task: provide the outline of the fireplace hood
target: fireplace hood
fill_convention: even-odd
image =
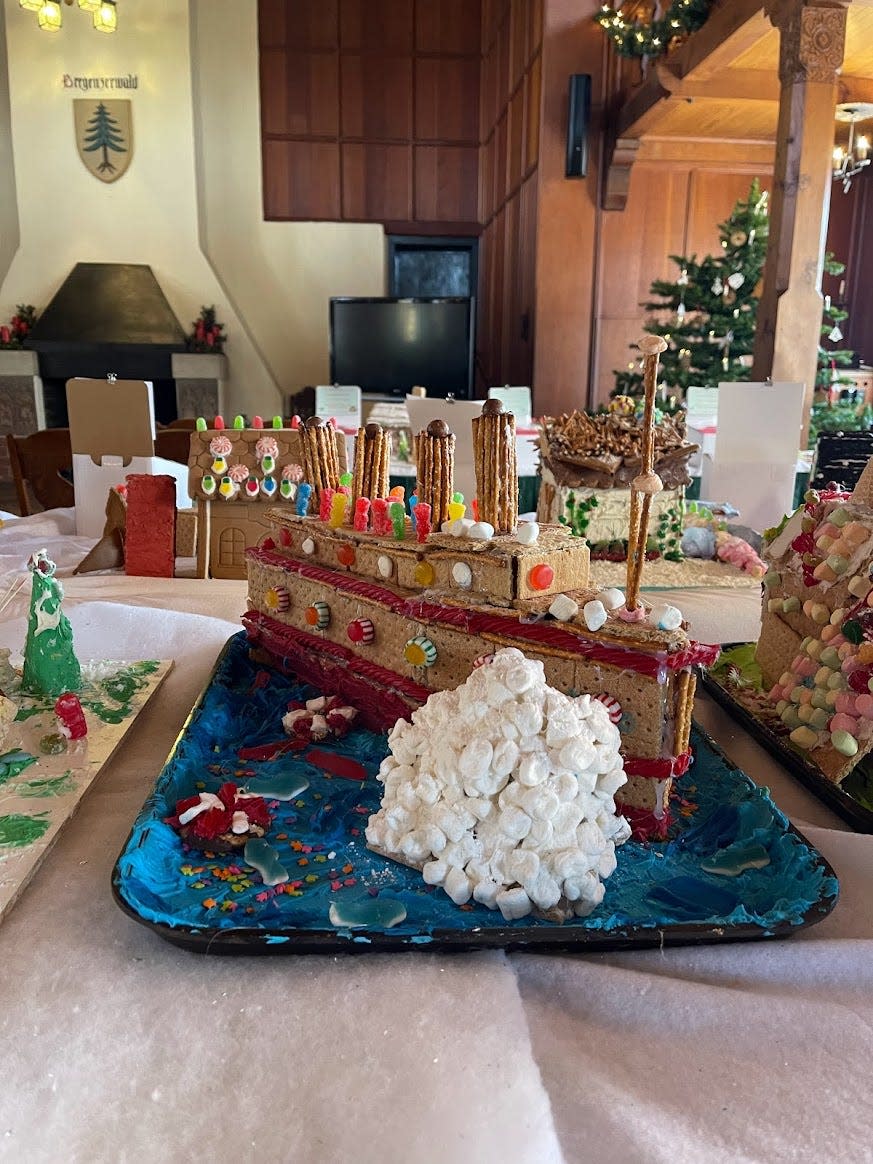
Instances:
[[[186,351],[185,333],[163,293],[150,266],[142,264],[103,263],[77,263],[30,332],[26,345],[38,353],[42,378],[68,378],[74,376],[101,378],[113,372],[120,378],[156,380],[171,378],[171,354]]]

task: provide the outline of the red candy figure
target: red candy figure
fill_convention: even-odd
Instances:
[[[379,536],[389,536],[392,532],[392,526],[388,515],[389,503],[387,499],[383,498],[377,498],[372,500],[372,521],[374,533]]]
[[[321,522],[326,523],[330,520],[332,501],[335,491],[334,489],[328,487],[321,490],[319,497],[319,518]]]
[[[354,529],[361,532],[367,531],[369,524],[369,517],[371,505],[369,498],[362,497],[357,499],[355,506],[353,522]]]
[[[423,502],[418,502],[414,508],[417,539],[420,543],[426,540],[431,530],[431,506]]]
[[[67,739],[74,740],[85,738],[87,734],[87,725],[82,707],[77,695],[70,691],[61,695],[56,701],[54,708],[59,730]]]

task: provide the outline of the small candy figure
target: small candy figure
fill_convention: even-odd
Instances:
[[[405,509],[402,502],[392,502],[389,507],[390,519],[393,531],[394,540],[404,540],[405,536]]]
[[[209,474],[205,474],[202,479],[201,484],[202,492],[207,496],[211,496],[215,493],[216,487],[216,483],[214,477]]]
[[[388,495],[389,503],[395,501],[403,503],[405,498],[405,487],[397,485],[391,488]]]
[[[223,499],[228,500],[232,499],[238,491],[238,487],[229,476],[223,476],[218,489],[219,494]]]
[[[330,528],[336,529],[342,526],[345,520],[346,509],[349,499],[345,493],[337,491],[332,498],[329,520],[329,524]]]
[[[462,493],[456,492],[448,506],[448,521],[458,520],[464,517],[466,512],[466,507],[463,503],[465,498]]]
[[[266,476],[261,482],[260,487],[261,491],[265,497],[270,498],[275,494],[277,487],[275,479],[271,476]]]
[[[416,528],[415,506],[418,504],[418,496],[414,493],[410,495],[409,502],[409,509],[411,522],[413,531],[415,532]]]
[[[352,487],[353,481],[353,475],[349,472],[345,472],[340,476],[339,481],[340,488],[344,489]]]
[[[263,429],[264,425],[263,418],[257,414],[252,417],[251,427],[255,429]]]
[[[253,499],[257,497],[259,493],[259,484],[256,478],[250,475],[246,480],[245,485],[245,491],[246,495],[249,499]]]
[[[196,431],[201,432],[206,431],[207,427],[206,421],[204,417],[197,417],[195,423]]]
[[[84,738],[87,734],[87,725],[84,713],[79,698],[75,693],[69,692],[63,694],[56,700],[54,708],[59,732],[70,740],[76,740]]]
[[[300,428],[301,420],[299,415],[294,414],[290,421],[290,428],[293,430],[297,430]],[[277,426],[281,428],[281,425]]]
[[[389,503],[387,499],[381,498],[374,498],[371,504],[373,531],[377,536],[386,536],[390,534],[391,530],[390,520],[388,514]]]
[[[365,532],[369,526],[369,517],[371,505],[370,499],[365,497],[357,498],[354,511],[353,526],[356,531]]]
[[[283,422],[282,417],[277,415],[272,418],[271,424],[273,429],[281,429],[283,426]]]
[[[420,543],[426,541],[431,529],[431,506],[423,502],[417,502],[414,509],[417,539]]]
[[[302,482],[297,489],[297,494],[295,510],[297,516],[305,516],[308,511],[312,487],[308,482]]]
[[[212,473],[217,476],[224,476],[227,471],[227,465],[225,457],[214,457],[212,465]]]
[[[241,430],[245,428],[245,418],[241,415],[235,415],[233,423],[233,428],[236,430]]]
[[[214,417],[213,428],[216,430],[223,430],[225,427],[225,423],[222,415],[219,414]]]
[[[327,487],[322,489],[319,495],[319,518],[321,522],[326,523],[329,521],[331,515],[333,498],[336,491],[331,488]]]
[[[292,482],[284,478],[280,481],[280,494],[283,499],[288,500],[292,500],[295,498],[297,491],[297,486]]]

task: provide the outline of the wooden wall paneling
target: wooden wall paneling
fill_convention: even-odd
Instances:
[[[317,51],[337,48],[338,16],[338,0],[258,0],[258,36],[261,47],[287,46],[301,52],[310,50]]]
[[[528,26],[528,39],[529,55],[531,56],[540,50],[542,44],[543,22],[543,13],[542,0],[527,0]]]
[[[496,119],[495,111],[496,107],[496,51],[492,45],[483,55],[480,75],[479,116],[479,133],[481,141],[485,142],[493,130]]]
[[[412,57],[343,54],[340,61],[342,94],[341,131],[345,137],[379,140],[408,140],[412,134]]]
[[[498,108],[502,109],[511,93],[510,76],[510,38],[511,26],[509,16],[509,9],[507,5],[497,38],[497,98]]]
[[[405,144],[393,145],[343,143],[341,147],[342,175],[342,217],[346,219],[369,221],[391,220],[406,221],[413,217],[412,194],[412,168],[411,147]]]
[[[415,116],[414,135],[417,141],[445,141],[478,143],[479,114],[478,103],[480,79],[480,59],[476,57],[429,58],[421,57],[415,61]]]
[[[512,92],[522,80],[529,58],[529,41],[528,0],[512,0],[510,11],[510,56],[509,87]]]
[[[674,269],[667,255],[684,253],[689,175],[687,171],[650,172],[646,167],[635,166],[632,172],[627,207],[624,212],[604,213],[601,219],[601,265],[600,318],[642,318],[641,301],[647,298],[652,279],[668,277]]]
[[[541,114],[541,58],[539,54],[534,57],[525,80],[524,92],[525,104],[525,151],[524,166],[525,172],[537,163],[539,151],[539,138]]]
[[[520,209],[520,197],[517,192],[506,204],[505,217],[503,310],[505,322],[502,340],[502,374],[505,382],[515,383],[522,360],[521,321],[521,289],[519,275],[521,260],[519,231]]]
[[[505,112],[498,121],[494,136],[495,144],[493,183],[493,202],[495,210],[502,205],[505,200],[507,192],[508,120],[507,114]]]
[[[507,190],[510,195],[517,191],[526,170],[525,161],[524,88],[522,84],[516,91],[509,103],[507,129]]]
[[[520,192],[519,240],[520,244],[518,280],[521,289],[520,300],[523,329],[523,363],[519,370],[519,384],[528,385],[532,384],[535,328],[536,230],[537,202],[537,180],[535,172],[523,183]]]
[[[491,228],[486,226],[479,238],[478,264],[479,278],[477,290],[477,318],[475,364],[476,368],[476,390],[478,395],[489,370],[487,365],[491,348],[490,335],[492,320],[490,295],[492,254],[491,239]]]
[[[502,339],[505,322],[503,315],[503,293],[505,269],[505,216],[502,208],[493,219],[491,236],[492,254],[490,300],[491,308],[490,351],[489,373],[492,384],[503,384],[502,351]]]
[[[264,198],[265,216],[269,219],[292,219],[337,220],[341,217],[340,190],[339,147],[335,143],[266,140],[264,144]]]
[[[346,51],[411,54],[413,47],[413,5],[407,0],[340,0],[340,26],[341,47]]]
[[[481,34],[480,28],[481,20],[479,5],[469,0],[428,0],[425,4],[419,1],[415,6],[415,48],[417,52],[441,54],[462,54],[479,55]]]
[[[338,58],[335,53],[289,53],[283,48],[265,50],[261,55],[261,108],[262,130],[267,135],[324,136],[336,137],[339,130]]]
[[[478,146],[427,146],[419,145],[414,147],[414,177],[415,189],[413,213],[417,220],[457,222],[476,222],[478,214]]]
[[[493,134],[480,148],[479,155],[479,218],[482,223],[488,223],[493,213],[493,172],[495,143]]]

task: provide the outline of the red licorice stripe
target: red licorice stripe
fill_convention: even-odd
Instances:
[[[329,773],[336,776],[356,781],[364,781],[368,779],[367,771],[361,763],[353,758],[326,751],[322,749],[313,748],[304,755],[303,759]]]
[[[345,646],[277,622],[257,611],[249,610],[243,616],[243,622],[247,630],[254,630],[263,644],[276,654],[287,654],[296,647],[303,647],[317,654],[328,655],[336,660],[352,666],[357,673],[422,703],[434,692],[430,689],[360,656]]]
[[[631,827],[633,838],[639,840],[662,839],[666,837],[669,826],[672,822],[672,817],[668,810],[660,819],[650,810],[618,804],[617,807],[620,814],[626,818]]]
[[[418,598],[404,598],[377,584],[363,582],[339,571],[291,559],[257,546],[245,551],[249,557],[273,566],[292,571],[330,587],[364,597],[414,621],[430,621],[449,625],[470,633],[489,633],[564,650],[591,660],[629,670],[662,681],[664,667],[676,672],[694,664],[713,665],[720,652],[720,646],[695,643],[678,652],[649,654],[630,647],[610,646],[585,638],[547,622],[522,623],[516,614],[503,616],[430,603]]]
[[[624,756],[624,768],[627,776],[642,777],[662,780],[675,776],[682,776],[688,769],[693,755],[689,750],[677,756],[662,758],[630,757]]]

